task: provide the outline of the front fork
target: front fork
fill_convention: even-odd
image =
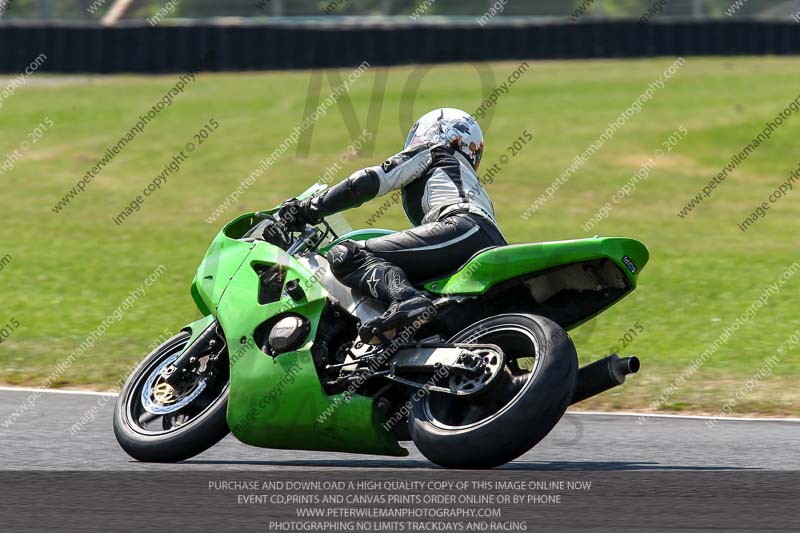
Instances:
[[[202,364],[200,363],[205,356],[214,357],[219,355],[225,347],[225,342],[218,322],[212,315],[185,327],[191,330],[192,336],[183,352],[179,355],[175,362],[164,369],[161,374],[164,380],[173,387],[178,387],[193,374],[205,371],[208,359]]]

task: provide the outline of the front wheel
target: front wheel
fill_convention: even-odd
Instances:
[[[207,358],[200,358],[200,369],[178,387],[171,386],[162,376],[162,371],[174,362],[187,346],[191,336],[188,331],[182,331],[162,344],[147,356],[132,373],[120,392],[115,408],[113,425],[118,444],[135,460],[150,462],[176,462],[190,458],[206,450],[224,438],[229,431],[226,415],[229,385],[229,373],[227,351],[209,353]]]
[[[505,314],[479,321],[459,333],[447,342],[494,344],[501,348],[506,358],[505,368],[484,393],[463,397],[433,391],[415,402],[409,418],[409,428],[412,440],[423,455],[436,464],[448,468],[490,468],[504,464],[525,453],[547,435],[562,417],[572,398],[576,386],[578,361],[574,345],[565,331],[553,321],[540,316],[521,314]]]

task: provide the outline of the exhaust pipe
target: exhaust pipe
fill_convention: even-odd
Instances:
[[[623,384],[627,375],[638,372],[640,368],[640,361],[636,356],[621,358],[615,353],[607,357],[585,366],[579,369],[576,389],[572,399],[571,405],[577,403]]]

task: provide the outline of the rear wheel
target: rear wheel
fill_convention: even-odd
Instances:
[[[175,462],[190,458],[206,450],[226,436],[229,431],[226,416],[229,382],[229,373],[227,351],[221,352],[215,360],[213,356],[200,360],[200,371],[194,373],[178,387],[174,387],[165,381],[161,374],[162,370],[172,364],[186,347],[191,334],[184,331],[171,338],[148,355],[133,372],[121,390],[115,407],[114,418],[114,433],[121,447],[134,459],[150,462]]]
[[[522,455],[547,435],[558,422],[571,402],[577,379],[577,356],[573,343],[565,331],[550,319],[534,315],[508,314],[489,318],[476,323],[457,334],[449,342],[494,344],[501,348],[506,358],[505,369],[484,392],[473,396],[459,397],[444,393],[431,392],[415,402],[408,421],[411,438],[420,451],[432,462],[447,468],[489,468],[501,465]]]

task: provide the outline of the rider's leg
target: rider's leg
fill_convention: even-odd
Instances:
[[[402,269],[369,251],[360,243],[352,241],[345,241],[331,249],[328,256],[332,272],[345,285],[356,288],[389,306],[386,313],[382,314],[380,324],[369,322],[363,325],[359,333],[364,341],[373,344],[380,341],[380,336],[372,333],[376,326],[381,335],[389,339],[393,338],[405,327],[417,321],[420,325],[426,321],[426,315],[433,316],[435,311],[429,299],[413,287]]]
[[[476,252],[487,247],[506,244],[504,238],[494,227],[475,215],[452,215],[438,222],[428,224],[386,236],[367,240],[362,243],[347,241],[332,248],[328,255],[333,273],[344,284],[362,291],[389,305],[387,311],[375,320],[363,325],[361,333],[367,342],[378,342],[371,333],[376,326],[385,337],[390,338],[414,323],[419,326],[435,314],[432,304],[426,296],[412,286],[412,281],[420,281],[448,274],[456,269]]]

